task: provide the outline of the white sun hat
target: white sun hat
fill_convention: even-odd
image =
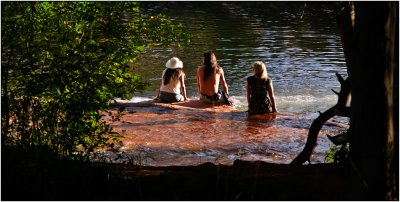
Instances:
[[[166,66],[167,68],[174,69],[179,68],[183,68],[183,62],[176,57],[172,57],[171,59],[167,61]]]

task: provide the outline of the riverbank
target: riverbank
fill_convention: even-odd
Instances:
[[[2,200],[368,200],[368,195],[364,192],[361,183],[346,165],[332,164],[318,164],[292,167],[288,165],[258,162],[235,161],[233,165],[229,166],[207,163],[196,166],[180,166],[158,167],[135,166],[120,164],[92,163],[73,161],[64,161],[46,153],[23,152],[16,150],[2,148]]]

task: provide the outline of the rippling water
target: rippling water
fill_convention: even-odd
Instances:
[[[165,67],[165,63],[170,57],[177,56],[182,60],[187,77],[186,81],[188,98],[198,99],[197,91],[196,70],[200,63],[203,53],[208,50],[214,50],[219,64],[223,67],[231,96],[236,100],[235,108],[241,111],[247,111],[247,106],[245,84],[247,76],[252,75],[251,64],[259,59],[266,64],[269,76],[273,79],[278,111],[285,113],[292,113],[301,115],[309,121],[300,121],[306,129],[311,124],[309,120],[316,117],[318,111],[325,111],[336,103],[337,96],[332,93],[331,89],[338,91],[340,87],[335,74],[347,75],[341,42],[335,19],[334,2],[269,2],[140,2],[146,12],[162,12],[169,16],[175,21],[185,24],[192,35],[191,44],[180,48],[156,48],[150,49],[138,59],[134,65],[136,71],[152,84],[155,89],[133,96],[132,101],[142,101],[154,98],[161,81],[161,72]],[[273,149],[280,151],[277,155],[285,158],[279,162],[286,163],[291,160],[287,152],[300,151],[303,147],[302,143],[294,146],[289,142],[298,141],[295,133],[290,137],[284,136],[271,139],[262,144],[253,144],[251,137],[248,141],[238,143],[241,149],[250,151],[254,158],[260,160],[265,160],[266,151]],[[233,153],[225,151],[223,144],[227,149],[233,140],[229,133],[211,133],[211,138],[217,139],[208,151],[211,156],[217,153],[228,158]],[[267,133],[262,125],[258,124],[252,132],[240,131],[246,136],[259,136]],[[177,163],[188,152],[194,152],[189,149],[173,155]],[[137,145],[141,149],[163,152],[163,148]],[[197,141],[197,136],[187,132],[183,132],[187,141]],[[161,138],[171,138],[168,133],[156,134],[154,145]],[[332,144],[324,143],[320,153],[327,151]],[[207,142],[202,142],[203,146],[207,148]],[[184,147],[183,143],[176,147]],[[225,131],[222,127],[218,131]],[[229,114],[221,116],[234,116]],[[207,152],[204,155],[207,160]]]
[[[330,89],[338,90],[340,86],[334,74],[339,73],[346,76],[345,62],[334,14],[334,3],[320,2],[311,2],[306,4],[302,2],[181,2],[174,3],[168,2],[157,2],[147,3],[141,2],[145,8],[165,13],[170,16],[176,21],[184,23],[193,35],[190,45],[182,48],[161,48],[151,49],[139,59],[135,65],[144,78],[150,80],[155,88],[159,87],[161,79],[161,73],[167,60],[174,55],[184,61],[184,69],[187,75],[187,86],[188,96],[195,100],[198,96],[197,92],[196,69],[199,65],[203,53],[208,50],[214,50],[219,63],[224,69],[227,82],[230,89],[230,94],[239,101],[237,105],[239,109],[247,110],[247,104],[244,99],[246,94],[245,87],[246,78],[251,75],[251,64],[258,59],[266,63],[269,75],[273,80],[279,110],[284,112],[299,113],[312,113],[326,109],[335,104],[337,98]],[[148,91],[140,96],[152,97],[155,95],[155,91]]]

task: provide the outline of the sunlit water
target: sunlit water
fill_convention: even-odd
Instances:
[[[301,127],[306,129],[301,134],[305,136],[312,120],[318,116],[318,111],[325,111],[336,103],[337,97],[330,89],[339,90],[340,85],[336,78],[335,73],[347,76],[345,62],[340,37],[335,20],[334,3],[312,2],[306,3],[299,2],[141,2],[146,11],[163,12],[175,21],[185,24],[192,35],[191,44],[178,48],[155,48],[147,50],[134,64],[135,70],[155,88],[133,96],[131,102],[139,102],[153,99],[161,81],[161,74],[167,60],[175,55],[183,61],[186,78],[187,92],[189,99],[198,100],[196,74],[196,70],[200,63],[203,53],[208,50],[213,50],[220,65],[224,70],[230,93],[234,99],[236,111],[243,112],[247,110],[245,83],[248,76],[252,75],[251,64],[259,59],[264,62],[273,81],[278,110],[285,114],[296,114],[295,118],[291,117],[279,119],[273,123],[295,128]],[[274,127],[265,127],[265,123],[256,123],[253,130],[239,130],[235,127],[243,127],[253,123],[246,119],[244,113],[215,115],[212,120],[217,123],[219,119],[227,119],[232,121],[214,126],[218,132],[205,132],[206,138],[214,140],[210,142],[199,141],[197,132],[183,131],[185,141],[176,143],[173,138],[184,138],[171,136],[168,127],[176,127],[167,124],[163,126],[167,132],[159,131],[156,138],[151,138],[150,145],[137,145],[125,151],[136,152],[143,150],[154,154],[171,154],[166,163],[160,158],[158,163],[153,161],[149,165],[187,165],[200,163],[187,160],[187,155],[199,155],[211,162],[219,158],[222,163],[241,151],[246,151],[247,159],[260,160],[282,163],[287,163],[304,147],[305,137],[297,140],[298,131],[288,132],[286,137],[280,131],[272,138],[265,138]],[[333,145],[321,137],[325,141],[316,148],[322,155]],[[202,149],[201,156],[195,148],[184,146],[185,142],[198,142]],[[252,137],[243,142],[231,136],[236,134]],[[147,125],[149,131],[158,127],[153,125]],[[141,131],[144,137],[154,133]],[[321,155],[316,162],[324,161]],[[238,124],[231,119],[242,120]],[[166,145],[174,141],[174,147]],[[192,119],[183,119],[188,123]],[[254,137],[265,137],[258,140]],[[270,158],[272,154],[278,157]],[[175,147],[184,149],[170,149]],[[232,144],[236,146],[232,150]]]
[[[223,67],[231,95],[239,100],[238,109],[247,110],[245,84],[247,76],[252,75],[251,64],[259,59],[267,65],[268,73],[273,80],[279,110],[283,112],[300,113],[313,113],[326,109],[335,104],[337,97],[330,89],[338,90],[340,85],[336,78],[335,73],[347,75],[341,42],[333,10],[334,4],[323,5],[319,2],[312,2],[307,5],[296,2],[217,2],[163,3],[159,2],[148,5],[141,2],[146,6],[162,11],[177,21],[184,23],[188,28],[189,32],[193,34],[190,45],[179,48],[156,48],[148,51],[134,64],[137,71],[157,89],[161,83],[161,71],[165,68],[165,63],[170,57],[177,56],[184,62],[184,67],[187,77],[186,81],[188,96],[193,99],[198,99],[197,89],[196,70],[205,51],[210,50],[215,51],[219,64]],[[154,89],[138,95],[146,97],[155,97]],[[303,19],[300,18],[304,10]]]

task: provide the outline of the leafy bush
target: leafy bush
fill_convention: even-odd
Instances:
[[[160,15],[144,17],[139,11],[139,3],[135,2],[1,2],[2,66],[2,145],[16,145],[24,148],[46,144],[63,156],[71,156],[79,147],[81,152],[86,153],[92,151],[96,147],[109,145],[112,138],[117,138],[118,134],[111,133],[111,128],[101,120],[102,112],[108,108],[110,99],[114,97],[123,97],[143,89],[148,85],[139,76],[128,71],[127,65],[131,62],[148,47],[155,45],[167,45],[173,43],[179,44],[189,42],[189,36],[182,25],[173,23],[166,16]]]

